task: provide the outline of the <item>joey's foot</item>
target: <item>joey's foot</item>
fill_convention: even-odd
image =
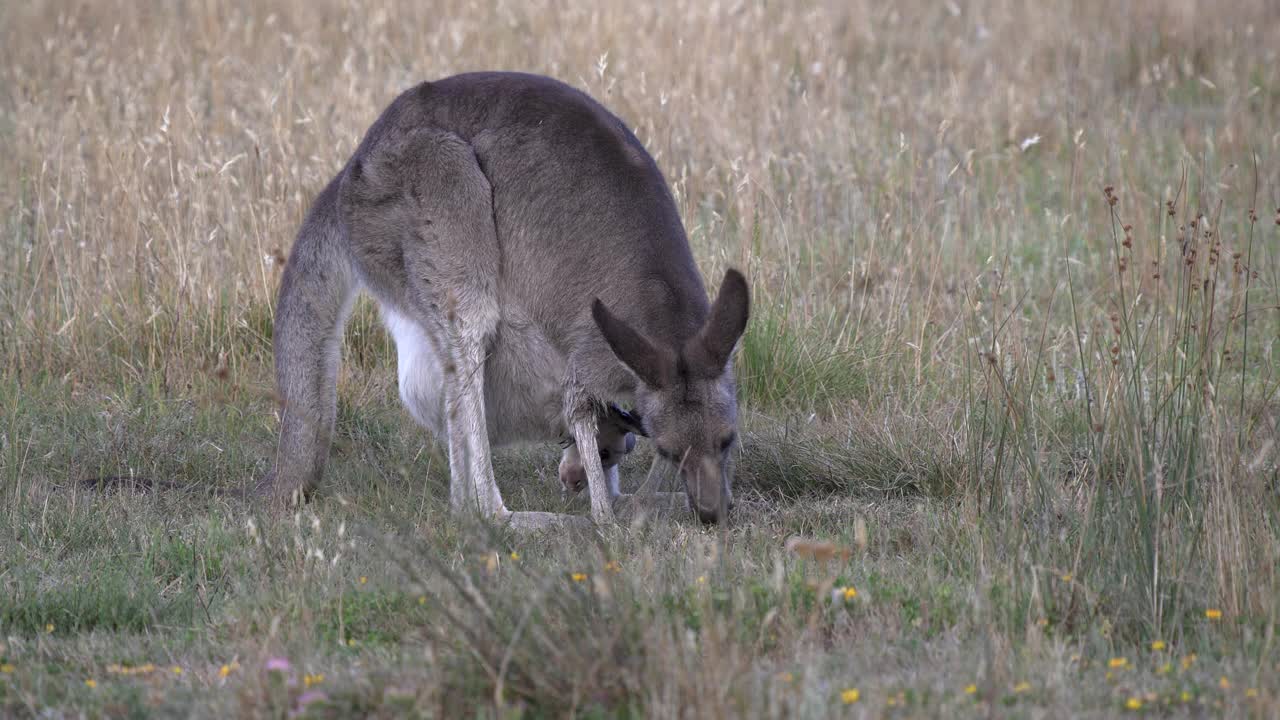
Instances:
[[[589,529],[593,527],[591,520],[583,516],[543,512],[508,512],[502,520],[511,528],[519,531],[542,530]]]
[[[686,493],[676,492],[658,492],[654,493],[619,494],[614,501],[614,510],[621,517],[632,518],[664,515],[669,516],[687,514],[690,510]]]

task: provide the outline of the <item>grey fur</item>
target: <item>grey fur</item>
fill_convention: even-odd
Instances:
[[[321,478],[333,430],[341,331],[354,294],[362,288],[376,297],[398,344],[401,395],[417,420],[449,444],[452,506],[539,526],[555,520],[543,514],[508,512],[493,480],[491,444],[555,439],[571,433],[575,442],[562,460],[585,472],[595,522],[612,521],[617,469],[608,478],[599,450],[627,440],[606,409],[609,401],[634,399],[644,428],[681,471],[690,500],[704,521],[722,517],[731,503],[729,453],[720,443],[736,429],[735,387],[728,360],[748,318],[746,279],[730,270],[712,308],[667,185],[653,160],[623,123],[583,93],[549,78],[515,73],[473,73],[422,84],[398,96],[375,122],[345,167],[316,198],[295,241],[281,284],[274,341],[282,417],[275,467],[258,489],[278,501],[295,500]]]

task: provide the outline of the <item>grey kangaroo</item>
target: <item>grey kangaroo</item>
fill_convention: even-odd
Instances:
[[[728,269],[711,304],[669,189],[655,162],[623,122],[581,91],[549,78],[521,73],[467,73],[419,85],[399,95],[373,124],[348,162],[315,199],[295,240],[281,281],[273,342],[282,421],[274,467],[257,488],[278,505],[299,500],[321,477],[333,433],[341,333],[355,294],[362,289],[374,295],[397,346],[400,396],[416,420],[448,444],[451,509],[477,511],[521,527],[544,527],[574,519],[567,516],[507,510],[494,479],[490,447],[506,443],[569,438],[590,494],[591,519],[600,524],[613,522],[618,482],[606,476],[598,438],[610,422],[622,438],[609,402],[631,400],[637,412],[621,428],[648,435],[660,456],[677,469],[690,505],[704,523],[717,522],[732,506],[730,452],[737,435],[737,404],[730,356],[749,319],[749,290],[743,274]]]

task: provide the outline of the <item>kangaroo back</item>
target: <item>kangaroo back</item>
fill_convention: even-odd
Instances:
[[[398,96],[372,125],[348,163],[317,200],[317,214],[340,235],[351,207],[339,207],[353,186],[370,185],[381,195],[366,202],[379,208],[395,205],[401,195],[412,193],[408,179],[430,174],[439,159],[404,149],[424,146],[414,137],[447,135],[466,145],[484,177],[498,248],[496,287],[498,305],[533,325],[557,351],[574,359],[584,385],[602,395],[629,394],[635,381],[612,354],[591,317],[590,300],[598,298],[644,335],[684,343],[701,329],[710,314],[706,288],[696,266],[673,198],[658,166],[626,124],[586,94],[551,78],[518,73],[467,73],[419,85]],[[361,277],[378,287],[383,276],[396,276],[377,260],[398,261],[400,250],[411,247],[432,220],[422,216],[421,228],[396,217],[398,238],[380,228],[372,262],[356,264]],[[351,237],[356,258],[372,244],[364,237]],[[380,170],[375,182],[351,183],[352,175],[366,175]]]
[[[492,220],[500,251],[497,285],[499,305],[526,318],[558,352],[572,357],[584,386],[603,394],[629,394],[635,380],[613,356],[591,319],[590,300],[598,297],[642,333],[683,342],[698,332],[708,317],[709,303],[673,198],[656,163],[623,122],[586,94],[551,78],[517,73],[470,73],[422,84],[398,96],[371,128],[353,157],[351,165],[379,162],[386,150],[424,127],[449,132],[468,144],[492,191]],[[432,162],[430,158],[400,157],[405,164]]]

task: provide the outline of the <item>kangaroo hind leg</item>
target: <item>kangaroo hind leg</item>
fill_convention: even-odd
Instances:
[[[470,145],[454,134],[427,126],[386,135],[351,167],[343,194],[359,256],[368,276],[376,277],[383,301],[395,309],[390,316],[423,335],[437,354],[444,397],[443,431],[449,448],[451,508],[507,517],[507,512],[493,477],[484,398],[484,365],[499,322],[497,287],[500,254],[493,218],[492,191]]]

